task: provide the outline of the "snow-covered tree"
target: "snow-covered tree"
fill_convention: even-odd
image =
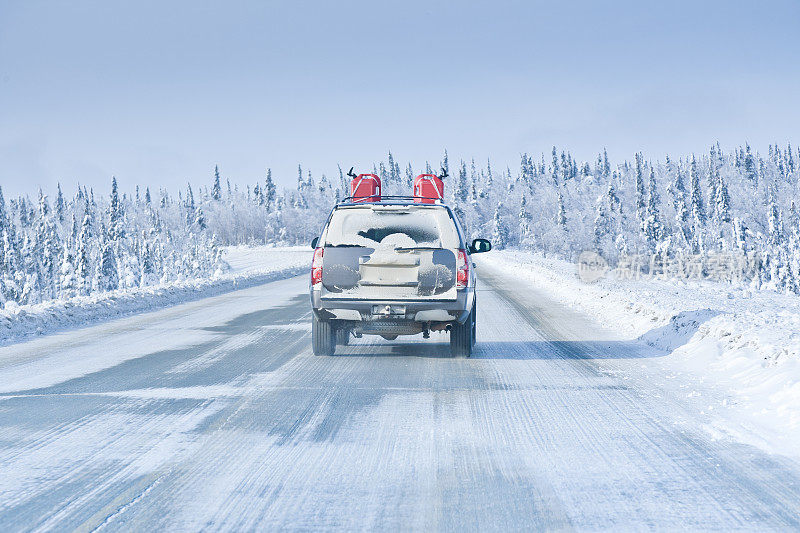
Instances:
[[[521,199],[520,208],[518,216],[519,226],[519,241],[520,245],[527,246],[531,244],[532,236],[532,232],[531,225],[532,217],[528,210],[526,197],[524,193]]]
[[[494,212],[492,237],[495,249],[504,249],[509,245],[510,235],[509,229],[503,217],[503,206],[501,202],[497,204]]]
[[[219,172],[218,165],[215,165],[214,174],[214,181],[212,186],[211,195],[212,199],[217,201],[221,200],[221,189],[220,176]]]
[[[555,221],[558,226],[565,228],[567,223],[566,211],[563,194],[559,190],[557,198],[557,210],[555,218]]]
[[[604,149],[589,168],[567,150],[553,149],[540,154],[522,153],[518,172],[495,172],[489,160],[480,170],[472,158],[460,157],[455,175],[444,183],[451,205],[472,236],[493,236],[497,248],[520,245],[570,259],[585,249],[598,248],[610,262],[629,252],[707,258],[707,252],[726,250],[760,259],[753,271],[754,285],[795,292],[800,278],[800,215],[791,201],[800,196],[797,148],[772,145],[768,157],[761,157],[745,144],[726,153],[716,144],[703,158],[689,157],[645,162],[641,153],[612,165]],[[279,188],[268,169],[266,178],[230,187],[223,203],[219,170],[215,167],[213,186],[188,185],[175,195],[162,187],[152,199],[147,187],[141,200],[112,179],[110,195],[79,185],[71,198],[59,184],[50,203],[45,192],[33,200],[25,195],[0,200],[0,305],[23,304],[117,288],[124,289],[214,274],[220,267],[218,246],[269,242],[306,243],[317,233],[334,202],[348,193],[349,182],[342,171],[332,183],[325,173],[315,186],[311,173],[299,166],[297,187]],[[392,151],[390,159],[372,164],[386,175],[385,194],[409,194],[414,165],[430,169],[428,162],[399,162]],[[445,152],[440,166],[449,171],[449,155]]]
[[[662,228],[659,216],[659,203],[660,199],[658,194],[654,170],[651,166],[650,170],[648,184],[648,194],[645,218],[642,224],[642,230],[644,234],[646,242],[651,253],[655,253],[662,239]]]
[[[276,199],[276,187],[273,181],[271,169],[267,169],[267,172],[265,188],[265,204],[267,210],[271,210],[274,206]]]

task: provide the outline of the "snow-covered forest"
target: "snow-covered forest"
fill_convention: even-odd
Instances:
[[[613,265],[637,256],[642,269],[673,276],[719,276],[721,261],[729,265],[728,277],[739,277],[759,288],[800,293],[800,218],[797,208],[800,151],[771,145],[766,156],[744,146],[726,153],[717,144],[704,153],[648,162],[639,154],[619,163],[612,163],[604,150],[591,162],[579,162],[568,152],[554,149],[544,154],[522,154],[519,169],[495,169],[489,161],[449,161],[446,151],[441,161],[416,168],[409,164],[401,165],[392,154],[369,170],[381,176],[384,194],[408,194],[417,173],[447,170],[446,195],[472,237],[490,237],[497,248],[520,247],[574,260],[584,250],[596,250]],[[270,171],[247,186],[233,186],[216,168],[205,185],[173,191],[136,186],[122,192],[113,178],[108,196],[81,186],[67,198],[59,187],[51,197],[40,191],[35,200],[25,196],[5,200],[0,189],[0,303],[9,306],[213,276],[225,269],[219,250],[220,245],[273,243],[306,244],[317,234],[332,205],[347,194],[349,181],[340,167],[331,175],[314,176],[298,166],[296,187],[279,190]]]

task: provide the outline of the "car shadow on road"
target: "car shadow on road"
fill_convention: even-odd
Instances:
[[[480,342],[476,345],[471,358],[476,360],[493,359],[541,360],[554,359],[639,359],[663,357],[667,353],[637,341],[496,341]],[[414,342],[396,344],[356,344],[338,347],[334,357],[411,357],[434,358],[452,358],[448,343]]]
[[[538,341],[506,341],[478,343],[472,357],[476,359],[638,359],[664,357],[665,353],[637,341],[553,341],[542,340]]]

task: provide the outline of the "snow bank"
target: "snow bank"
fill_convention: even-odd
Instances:
[[[592,318],[602,327],[621,339],[637,339],[665,353],[665,357],[650,359],[665,372],[648,374],[648,379],[657,380],[660,387],[673,387],[698,400],[694,403],[706,411],[716,410],[709,427],[771,451],[800,456],[800,297],[764,291],[751,291],[747,287],[712,282],[663,279],[623,280],[604,278],[592,285],[578,279],[574,263],[525,252],[499,251],[481,256],[479,262],[496,266],[546,292],[556,300]]]
[[[301,274],[309,268],[312,251],[306,247],[284,247],[268,246],[252,247],[238,246],[225,248],[223,256],[229,267],[225,272],[219,272],[210,278],[185,280],[177,282],[134,289],[119,290],[87,296],[74,297],[68,300],[56,300],[33,305],[17,306],[10,302],[0,312],[0,345],[7,345],[35,336],[88,325],[124,316],[158,309]]]

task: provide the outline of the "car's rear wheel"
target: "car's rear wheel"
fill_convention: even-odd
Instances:
[[[336,335],[331,323],[327,321],[319,318],[312,312],[312,347],[314,355],[333,355],[335,351],[336,341]]]
[[[477,340],[477,301],[476,298],[473,302],[473,307],[471,312],[472,326],[472,336],[471,339],[473,349]]]
[[[463,324],[454,324],[450,333],[450,342],[451,354],[454,356],[470,357],[475,344],[476,322],[476,307],[473,303],[473,307]]]

